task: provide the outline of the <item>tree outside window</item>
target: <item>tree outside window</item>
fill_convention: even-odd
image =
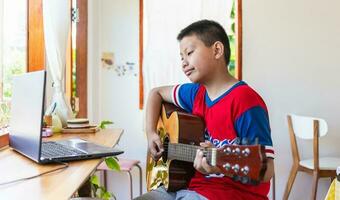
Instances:
[[[0,127],[7,126],[9,119],[10,105],[10,101],[12,94],[12,79],[13,75],[21,74],[26,72],[27,66],[27,0],[5,0],[0,2],[0,71]]]
[[[231,53],[229,66],[229,70],[231,74],[235,77],[236,73],[235,75],[236,56],[236,46],[235,39],[236,41],[235,32],[235,1],[233,1],[233,4],[231,13],[229,17],[229,19],[231,22],[231,27],[228,27],[228,31],[227,33],[229,37]]]

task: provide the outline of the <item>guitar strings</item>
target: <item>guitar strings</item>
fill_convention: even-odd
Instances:
[[[203,147],[186,144],[178,143],[167,143],[163,145],[166,149],[165,152],[166,153],[171,155],[167,155],[173,159],[188,161],[190,161],[192,162],[196,156],[196,150],[199,149],[203,150],[203,156],[207,158],[208,160],[208,162],[210,162],[212,158],[212,149],[214,148],[205,148]],[[176,147],[180,147],[181,148],[176,148]],[[171,147],[169,148],[166,147]]]

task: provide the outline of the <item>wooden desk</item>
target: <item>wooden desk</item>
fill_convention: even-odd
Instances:
[[[95,159],[91,160],[69,162],[69,168],[47,174],[40,177],[7,185],[0,186],[0,200],[20,199],[24,200],[29,199],[40,200],[65,200],[70,198],[76,191],[87,179],[100,163],[101,163],[102,159]],[[60,166],[57,164],[40,165],[16,152],[10,148],[7,148],[0,151],[0,182],[4,182],[13,180],[38,174]],[[121,137],[123,130],[121,129],[108,129],[92,134],[58,134],[47,140],[55,140],[78,137],[99,144],[111,147],[115,145]]]

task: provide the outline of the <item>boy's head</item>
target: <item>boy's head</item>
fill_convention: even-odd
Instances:
[[[228,65],[230,60],[230,46],[228,37],[224,29],[221,25],[214,21],[210,20],[201,20],[191,24],[185,28],[178,34],[177,39],[180,42],[184,38],[188,36],[195,36],[200,40],[203,42],[206,47],[211,47],[214,43],[218,41],[222,43],[224,47],[224,57],[226,65]]]

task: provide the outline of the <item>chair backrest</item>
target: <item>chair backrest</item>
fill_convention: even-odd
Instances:
[[[327,123],[324,119],[311,117],[301,116],[292,114],[288,114],[291,116],[293,129],[296,136],[302,139],[313,139],[314,135],[314,120],[317,120],[319,123],[319,137],[325,136],[326,135],[328,131],[328,127]]]

